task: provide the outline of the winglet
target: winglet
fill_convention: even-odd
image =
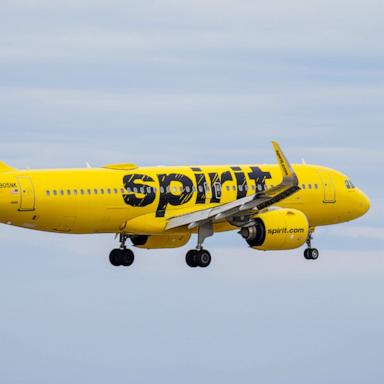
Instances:
[[[0,172],[7,172],[14,171],[15,169],[9,166],[5,163],[0,161]]]
[[[292,183],[293,181],[297,186],[298,182],[298,179],[295,172],[286,157],[281,148],[277,142],[274,141],[272,142],[276,155],[281,171],[282,172],[284,181]]]

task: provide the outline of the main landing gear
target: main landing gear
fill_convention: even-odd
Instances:
[[[186,255],[186,262],[189,267],[194,268],[199,267],[203,268],[207,268],[211,263],[212,259],[211,254],[207,250],[203,249],[203,244],[206,238],[213,235],[213,223],[205,223],[199,227],[198,234],[198,243],[196,249],[188,251]]]
[[[134,254],[131,250],[126,248],[126,241],[128,240],[128,236],[123,234],[120,234],[120,242],[121,244],[120,248],[112,250],[109,257],[110,262],[112,265],[117,267],[120,266],[128,267],[132,265],[134,261]]]
[[[319,252],[318,249],[314,248],[312,248],[311,244],[313,237],[312,238],[312,233],[310,233],[306,242],[308,247],[304,252],[304,255],[305,259],[310,260],[317,260],[319,256]]]

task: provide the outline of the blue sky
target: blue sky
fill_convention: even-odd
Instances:
[[[18,167],[82,167],[88,160],[93,166],[117,162],[134,162],[140,165],[275,162],[270,140],[278,140],[291,161],[323,164],[343,171],[372,198],[371,213],[357,222],[318,230],[314,244],[322,251],[318,263],[306,263],[301,252],[261,253],[248,249],[237,234],[221,234],[206,242],[215,259],[210,270],[191,271],[184,266],[184,250],[137,252],[137,262],[131,270],[115,270],[107,264],[106,255],[115,245],[112,236],[64,236],[36,233],[3,226],[0,277],[0,381],[6,383],[60,383],[87,381],[95,383],[209,382],[318,383],[382,383],[384,374],[381,362],[384,310],[381,294],[384,288],[383,200],[381,191],[384,157],[382,149],[384,118],[384,52],[382,46],[384,4],[380,1],[251,1],[98,1],[2,1],[0,17],[0,159]]]

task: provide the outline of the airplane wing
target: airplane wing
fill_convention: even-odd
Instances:
[[[283,200],[300,190],[298,183],[298,179],[292,167],[285,156],[277,142],[272,142],[283,177],[281,184],[250,196],[245,197],[232,202],[223,204],[215,207],[173,217],[169,218],[166,226],[166,230],[174,229],[179,227],[188,226],[188,229],[199,227],[208,222],[215,223],[226,220],[236,225],[236,217],[249,217],[253,216],[258,212]]]

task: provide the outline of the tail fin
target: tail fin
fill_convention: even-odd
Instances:
[[[8,172],[13,171],[16,169],[9,166],[5,163],[0,161],[0,173],[3,172]]]

